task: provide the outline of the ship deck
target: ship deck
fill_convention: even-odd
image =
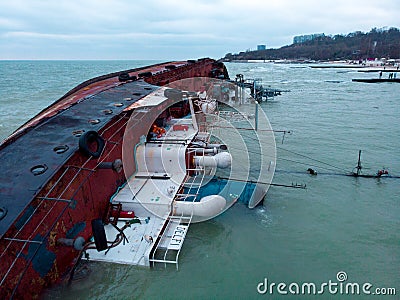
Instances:
[[[111,199],[111,204],[122,204],[122,211],[133,211],[141,223],[133,223],[123,231],[126,239],[114,247],[102,252],[92,249],[88,249],[89,260],[150,267],[153,263],[170,263],[178,265],[178,257],[192,218],[190,216],[174,215],[173,208],[174,199],[178,196],[187,177],[185,154],[187,148],[197,133],[196,118],[170,119],[165,136],[155,137],[149,141],[138,146],[136,154],[137,171]],[[113,241],[120,232],[117,228],[122,229],[128,220],[124,218],[115,225],[109,224],[104,227],[108,241]],[[157,101],[156,97],[147,96],[148,104]]]

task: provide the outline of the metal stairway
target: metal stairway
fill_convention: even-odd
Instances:
[[[167,218],[162,230],[158,238],[156,239],[149,262],[153,264],[154,267],[155,263],[164,263],[165,269],[168,264],[175,264],[178,270],[178,261],[180,252],[188,230],[192,220],[193,215],[189,216],[175,216],[171,214]]]

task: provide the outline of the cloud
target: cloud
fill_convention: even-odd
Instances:
[[[0,2],[0,58],[88,58],[121,58],[142,59],[195,58],[199,55],[204,56],[220,57],[229,52],[235,52],[253,48],[258,44],[265,44],[269,47],[278,47],[291,43],[294,35],[323,32],[327,34],[347,33],[359,30],[368,31],[373,27],[393,26],[399,28],[400,3],[396,0],[383,0],[379,1],[365,0],[348,1],[338,0],[331,2],[313,0],[299,1],[282,0],[278,1],[246,0],[187,1],[169,0],[160,1],[154,0],[140,1],[120,0],[82,0],[78,1],[62,0],[15,0]]]
[[[23,23],[17,20],[10,18],[0,17],[0,30],[4,31],[8,29],[18,28],[22,28],[23,27]]]

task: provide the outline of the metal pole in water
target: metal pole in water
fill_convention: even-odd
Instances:
[[[358,160],[357,167],[357,176],[361,174],[360,173],[362,168],[361,163],[361,158],[360,160],[361,156],[361,150],[359,150]]]
[[[245,94],[245,87],[243,77],[241,79],[241,100],[240,104],[244,104]]]
[[[238,90],[238,86],[239,85],[235,84],[235,102],[236,102],[239,100],[238,93],[239,95]]]
[[[259,130],[258,129],[258,101],[255,101],[255,131]]]
[[[257,94],[256,85],[256,81],[254,78],[253,83],[253,93],[252,97],[256,100],[257,100]]]

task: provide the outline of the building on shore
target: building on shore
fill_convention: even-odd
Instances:
[[[305,35],[295,36],[293,39],[293,44],[297,44],[307,42],[305,41],[310,41],[320,37],[324,37],[326,35],[323,33],[318,33],[320,34],[315,34]]]
[[[266,50],[266,45],[260,44],[261,45],[257,45],[257,49],[258,51],[261,50]]]

